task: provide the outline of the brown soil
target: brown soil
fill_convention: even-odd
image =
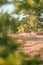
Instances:
[[[32,56],[39,54],[42,54],[43,56],[43,52],[40,50],[43,49],[43,35],[39,34],[41,35],[36,34],[32,33],[34,34],[28,33],[20,33],[18,34],[13,35],[15,34],[10,35],[17,40],[17,43],[18,41],[21,45],[21,49],[18,50],[22,50],[21,51],[28,54]]]

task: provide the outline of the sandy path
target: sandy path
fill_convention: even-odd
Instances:
[[[43,47],[43,35],[39,35],[27,33],[22,33],[18,34],[14,34],[16,35],[12,34],[11,36],[17,40],[17,43],[18,41],[21,45],[22,46],[21,51],[22,51],[33,56],[34,55],[40,54],[40,51]]]

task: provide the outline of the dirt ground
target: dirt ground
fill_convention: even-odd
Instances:
[[[43,51],[40,50],[43,49],[43,35],[39,35],[31,33],[20,33],[18,34],[12,34],[11,36],[17,40],[17,43],[18,41],[21,45],[21,51],[28,54],[32,56],[39,54],[42,54],[43,56]]]

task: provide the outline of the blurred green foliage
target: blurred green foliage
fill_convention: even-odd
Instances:
[[[43,28],[43,14],[42,16],[43,12],[43,0],[21,0],[23,1],[19,0],[20,1],[16,0],[15,1],[13,0],[14,2],[13,1],[15,8],[16,6],[16,10],[14,12],[19,15],[20,13],[23,14],[24,17],[21,19],[21,24],[27,24],[25,25],[28,27],[24,28],[29,31],[33,31],[37,32],[38,31],[39,32],[40,31],[40,32],[43,31],[42,28]],[[39,30],[37,29],[41,29],[41,30],[37,31]],[[24,5],[25,5],[25,6],[24,7]],[[23,22],[24,23],[22,23],[22,22]]]
[[[17,32],[17,25],[14,18],[13,18],[8,14],[6,13],[0,16],[0,57],[7,57],[9,54],[10,53],[15,51],[19,46],[19,45],[14,39],[14,38],[9,37],[8,34],[11,34]],[[9,30],[10,30],[10,31],[9,32]]]
[[[7,0],[0,0],[0,4],[4,4],[7,3]]]
[[[0,64],[3,65],[39,65],[41,61],[40,62],[40,57],[38,55],[33,57],[28,57],[30,56],[23,54],[25,53],[20,52],[22,53],[16,54],[16,55],[11,53],[11,55],[10,53],[8,57],[4,59],[0,58],[0,62],[1,60]]]
[[[0,43],[0,57],[6,57],[10,54],[8,53],[14,53],[20,45],[18,44],[17,43],[13,38],[7,37],[4,39],[5,38],[1,39],[0,37],[1,42]],[[5,44],[5,42],[6,42],[6,43]]]
[[[18,14],[18,15],[23,13],[23,17],[24,16],[21,20],[11,17],[10,14],[6,13],[4,15],[2,11],[1,13],[2,13],[0,16],[0,65],[39,65],[40,61],[40,56],[35,56],[31,58],[30,57],[30,56],[23,54],[25,53],[19,52],[21,53],[17,53],[15,52],[19,50],[17,50],[20,46],[15,39],[8,36],[8,34],[12,34],[18,32],[18,31],[27,30],[27,32],[35,31],[36,33],[36,31],[41,32],[43,32],[43,17],[40,15],[43,14],[43,0],[12,0],[14,4],[15,8],[14,14]],[[7,3],[7,0],[0,0],[0,5]]]

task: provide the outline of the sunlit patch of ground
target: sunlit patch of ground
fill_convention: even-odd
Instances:
[[[40,52],[40,51],[43,47],[43,34],[41,35],[42,34],[37,35],[39,34],[32,32],[30,33],[22,33],[9,35],[12,37],[16,39],[18,43],[19,42],[21,45],[21,51],[31,55],[33,56],[41,53]],[[43,52],[42,53],[43,55]]]

